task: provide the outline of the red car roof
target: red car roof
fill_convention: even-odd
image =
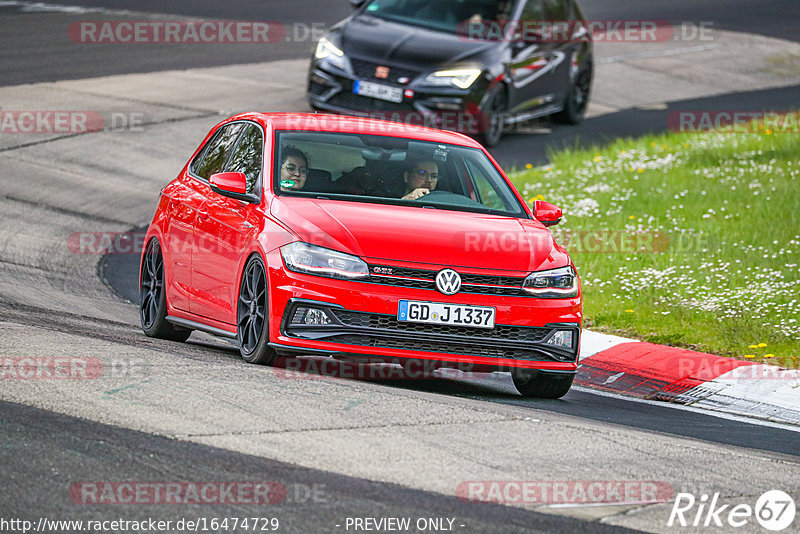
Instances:
[[[306,113],[273,113],[247,112],[232,117],[223,122],[246,119],[257,122],[270,129],[351,133],[366,133],[377,135],[411,138],[426,141],[446,143],[480,148],[480,144],[468,136],[455,132],[376,119],[328,114]]]

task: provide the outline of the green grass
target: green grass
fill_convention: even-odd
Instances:
[[[674,133],[617,142],[610,146],[586,151],[572,150],[551,154],[551,166],[510,173],[510,177],[529,200],[543,199],[560,206],[564,212],[563,222],[552,229],[557,240],[570,252],[583,281],[585,326],[593,329],[721,355],[797,368],[800,353],[800,136],[791,134],[762,134]],[[630,240],[621,252],[614,244],[624,239]]]

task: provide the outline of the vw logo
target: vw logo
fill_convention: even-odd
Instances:
[[[446,295],[452,295],[460,291],[462,283],[460,275],[455,271],[451,269],[442,269],[436,276],[435,280],[437,289],[442,293]]]

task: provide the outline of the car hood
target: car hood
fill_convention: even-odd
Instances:
[[[555,243],[549,231],[537,221],[449,210],[292,197],[276,197],[271,206],[271,214],[290,229],[302,241],[356,255],[369,261],[380,260],[432,264],[443,266],[525,272],[561,267],[570,264],[568,254]]]
[[[459,35],[386,21],[372,16],[360,14],[356,15],[338,29],[341,47],[345,54],[378,63],[406,65],[414,70],[432,70],[444,65],[467,61],[497,44],[480,41],[470,41]]]

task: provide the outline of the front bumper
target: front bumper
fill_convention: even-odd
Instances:
[[[434,87],[421,85],[413,80],[424,73],[403,68],[391,67],[388,79],[375,78],[374,64],[353,59],[349,70],[340,69],[313,58],[308,76],[307,98],[311,107],[331,112],[382,119],[467,133],[480,133],[482,125],[480,107],[485,91],[483,80],[478,80],[468,90],[455,87]],[[368,81],[402,88],[404,92],[403,101],[398,103],[355,94],[353,88],[356,80]],[[401,83],[405,78],[409,81]]]
[[[444,367],[469,367],[473,370],[507,370],[515,368],[567,371],[576,371],[579,346],[581,311],[580,297],[571,299],[540,299],[524,296],[501,296],[488,294],[462,293],[447,297],[435,290],[378,283],[336,280],[295,273],[285,269],[279,251],[268,255],[270,294],[270,339],[279,351],[297,353],[322,351],[336,355],[392,362],[416,359],[435,362]],[[402,299],[442,302],[494,307],[496,311],[496,327],[491,330],[401,322],[397,320],[398,302]],[[299,307],[324,310],[331,319],[330,324],[304,324],[296,315]],[[557,330],[570,330],[574,333],[572,345],[568,350],[547,343]]]

